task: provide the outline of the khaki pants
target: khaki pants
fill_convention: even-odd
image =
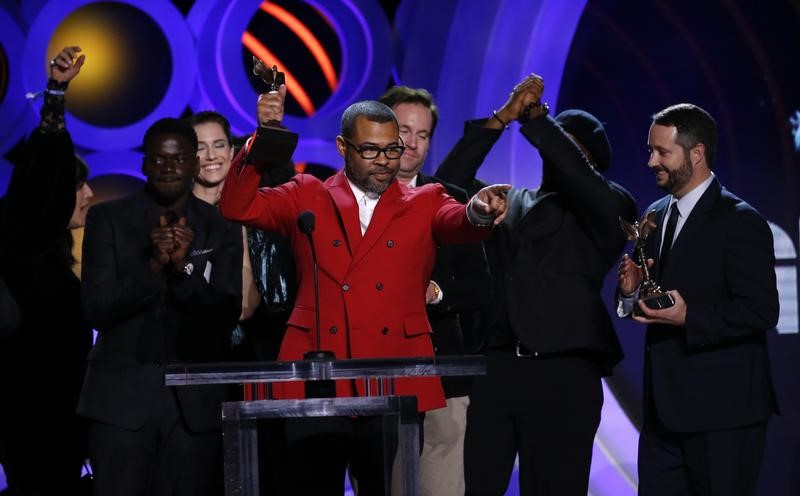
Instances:
[[[447,398],[447,407],[426,412],[424,423],[424,443],[420,461],[421,483],[421,495],[426,496],[445,496],[456,495],[461,496],[465,493],[464,470],[464,439],[466,428],[466,418],[469,396]]]

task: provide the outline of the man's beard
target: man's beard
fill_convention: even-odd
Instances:
[[[670,170],[662,167],[658,170],[666,172],[667,176],[667,182],[659,187],[666,192],[673,194],[682,189],[690,182],[693,176],[693,167],[687,153],[681,166],[675,170]]]
[[[395,179],[396,173],[388,183],[381,183],[370,181],[370,176],[368,172],[359,170],[353,165],[352,160],[348,153],[345,157],[345,170],[348,178],[359,187],[366,192],[373,193],[379,195],[383,193]]]

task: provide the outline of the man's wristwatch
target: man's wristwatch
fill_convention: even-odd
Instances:
[[[188,261],[184,263],[182,271],[183,274],[188,276],[192,274],[194,269],[194,265],[190,262],[189,263]]]
[[[432,282],[432,288],[434,295],[434,301],[438,300],[439,299],[441,294],[441,290],[439,286],[434,282]]]
[[[443,298],[442,291],[439,285],[435,281],[431,280],[430,283],[434,297],[434,299],[427,304],[433,305],[437,305],[441,302]]]
[[[522,124],[526,123],[531,120],[531,111],[535,108],[541,108],[541,112],[533,117],[538,117],[549,114],[549,105],[538,100],[532,102],[525,106],[520,115],[518,120]]]

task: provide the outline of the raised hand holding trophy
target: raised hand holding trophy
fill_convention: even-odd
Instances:
[[[257,139],[252,141],[245,163],[251,163],[259,166],[273,166],[282,165],[292,154],[297,144],[297,134],[286,132],[286,128],[281,125],[284,115],[284,105],[286,89],[280,90],[285,84],[285,74],[281,72],[274,65],[270,70],[264,62],[253,56],[253,73],[261,78],[267,86],[267,91],[259,95],[256,111],[258,124]]]
[[[620,225],[628,240],[634,241],[634,251],[636,260],[643,272],[644,278],[639,288],[639,296],[638,300],[643,302],[648,308],[655,309],[669,308],[675,304],[673,297],[662,290],[653,278],[650,272],[645,251],[645,243],[650,234],[655,231],[657,225],[655,221],[655,211],[649,211],[637,222],[631,224],[621,218],[619,219]],[[644,315],[638,304],[633,307],[633,315]]]
[[[261,78],[268,87],[268,93],[277,92],[279,87],[285,84],[285,74],[277,70],[277,66],[273,65],[271,69],[267,68],[266,64],[257,57],[253,56],[253,73]]]

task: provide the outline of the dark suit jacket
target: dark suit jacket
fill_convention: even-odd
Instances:
[[[89,365],[78,409],[79,413],[92,419],[132,430],[141,427],[145,422],[149,404],[160,395],[163,387],[163,365],[169,363],[222,361],[229,346],[228,339],[237,322],[241,307],[242,236],[240,226],[224,221],[215,207],[190,195],[186,212],[187,223],[195,232],[188,260],[195,266],[191,275],[152,272],[146,265],[151,253],[150,232],[156,221],[151,197],[144,191],[132,196],[95,206],[89,211],[83,247],[83,306],[86,317],[99,333],[96,344],[89,356]],[[175,389],[183,417],[189,429],[196,432],[218,427],[220,423],[220,403],[224,398],[224,386],[182,386]],[[208,283],[203,273],[209,274]]]
[[[0,339],[0,390],[7,401],[27,405],[26,409],[0,408],[0,421],[15,429],[21,429],[20,416],[33,423],[46,417],[58,424],[73,417],[86,367],[86,357],[92,343],[92,331],[82,315],[80,303],[80,281],[72,271],[68,240],[70,236],[68,225],[76,202],[76,182],[74,148],[69,132],[43,133],[37,129],[32,132],[26,147],[25,162],[15,166],[6,195],[0,201],[0,274],[18,305],[21,319],[20,327],[15,334]],[[46,395],[41,391],[44,385],[48,386]]]
[[[668,264],[664,268],[660,282],[661,288],[678,290],[687,303],[686,325],[682,328],[662,325],[650,325],[647,332],[646,375],[646,398],[653,398],[657,415],[668,429],[679,432],[704,431],[737,427],[763,421],[777,410],[771,378],[765,331],[777,325],[779,310],[774,263],[773,238],[767,222],[749,205],[726,190],[714,179],[690,214],[673,244]],[[649,207],[656,210],[659,227],[647,240],[646,253],[658,253],[665,213],[671,197],[665,197]],[[656,264],[653,274],[660,273]]]
[[[461,244],[457,245],[438,245],[436,251],[436,259],[431,277],[442,289],[443,297],[442,301],[435,305],[427,305],[427,313],[431,324],[434,349],[437,355],[458,355],[477,351],[465,348],[465,339],[460,320],[460,315],[470,316],[475,312],[489,306],[491,299],[491,277],[489,273],[485,253],[481,244]],[[445,187],[448,194],[464,205],[470,198],[464,189],[423,174],[417,174],[417,185],[440,184]],[[442,381],[446,397],[463,396],[467,395],[469,390],[469,379],[462,377],[443,377]],[[471,345],[475,339],[467,339]]]
[[[495,288],[494,313],[489,345],[506,346],[513,344],[502,340],[517,339],[530,351],[541,354],[572,352],[587,353],[599,357],[606,373],[622,358],[622,352],[601,294],[603,279],[616,262],[626,242],[618,221],[619,216],[632,222],[636,215],[635,204],[630,194],[592,169],[579,149],[549,115],[526,123],[520,131],[538,149],[544,161],[544,175],[551,191],[514,188],[508,194],[509,216],[485,244]],[[474,191],[476,171],[501,132],[481,127],[481,122],[467,122],[463,136],[439,168],[436,176]],[[514,335],[498,336],[498,330],[506,328]]]

